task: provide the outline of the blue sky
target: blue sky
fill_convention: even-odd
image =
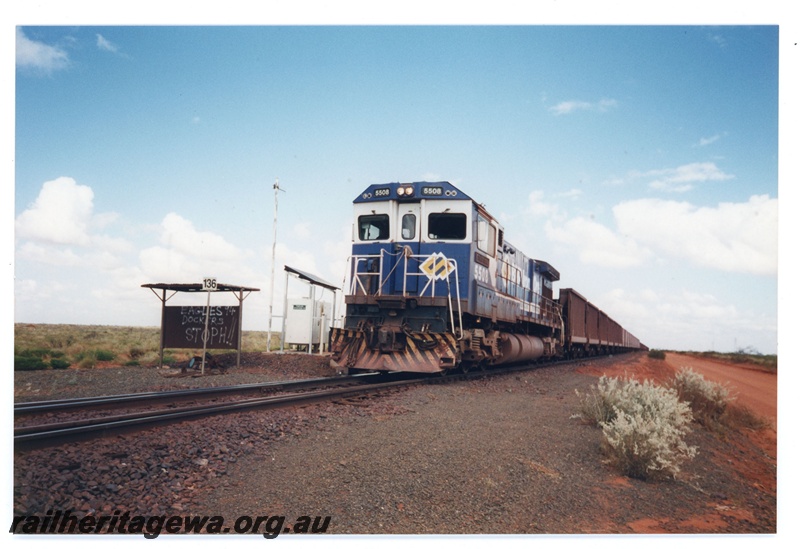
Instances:
[[[262,288],[245,301],[244,329],[266,329],[272,246],[273,182],[280,180],[275,306],[281,311],[284,263],[341,285],[348,254],[352,200],[369,184],[393,181],[449,180],[486,207],[505,224],[506,238],[529,255],[552,263],[563,276],[557,287],[575,287],[651,347],[727,351],[748,346],[767,354],[777,350],[779,65],[778,25],[580,26],[546,25],[488,26],[63,26],[5,26],[15,34],[15,101],[13,245],[15,322],[135,325],[159,325],[159,301],[140,285],[151,282],[192,282],[211,275],[225,282]],[[305,293],[301,285],[290,284],[290,294]]]

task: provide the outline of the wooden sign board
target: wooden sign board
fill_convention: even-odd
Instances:
[[[204,349],[204,336],[207,308],[204,306],[169,306],[164,308],[164,348],[175,348]],[[208,328],[209,336],[205,346],[208,349],[237,349],[239,340],[239,306],[210,306],[209,311]]]

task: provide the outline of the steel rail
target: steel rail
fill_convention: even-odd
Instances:
[[[218,387],[187,389],[171,391],[157,391],[93,397],[87,397],[30,402],[15,403],[14,408],[15,416],[28,414],[83,409],[94,407],[124,404],[144,404],[155,401],[162,400],[188,399],[196,397],[207,397],[238,393],[257,390],[292,390],[353,382],[369,382],[380,374],[374,373],[364,373],[348,376],[315,378],[300,380],[267,382]]]
[[[270,408],[308,403],[319,400],[348,396],[369,391],[375,391],[424,381],[425,377],[384,382],[371,384],[367,387],[361,386],[338,388],[249,399],[226,403],[212,404],[169,410],[154,411],[61,423],[39,425],[15,428],[14,433],[15,445],[49,440],[68,439],[75,436],[103,433],[121,429],[193,418],[213,414],[246,410],[256,408]]]

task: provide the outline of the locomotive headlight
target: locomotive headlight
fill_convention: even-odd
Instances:
[[[400,197],[404,196],[405,192],[406,189],[403,187],[399,187],[397,190],[397,195]]]
[[[399,197],[409,197],[413,195],[414,191],[413,187],[399,187],[397,192]]]

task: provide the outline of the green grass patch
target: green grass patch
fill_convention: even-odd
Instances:
[[[109,362],[115,360],[116,356],[114,352],[102,349],[95,351],[95,356],[98,361],[105,362]]]
[[[50,367],[53,369],[64,370],[69,368],[70,364],[67,360],[57,358],[53,358],[50,362]]]
[[[33,356],[22,356],[18,355],[14,357],[14,367],[15,371],[26,371],[43,370],[48,368],[47,364],[41,358]]]

